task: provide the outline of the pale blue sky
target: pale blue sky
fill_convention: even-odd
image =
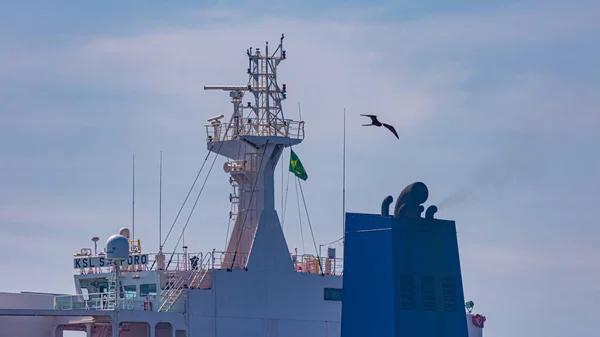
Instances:
[[[300,1],[157,1],[105,1],[86,4],[63,1],[0,2],[0,182],[0,255],[5,256],[0,291],[73,292],[72,254],[91,243],[91,236],[106,238],[131,221],[131,153],[136,152],[136,232],[145,250],[155,251],[158,244],[158,151],[164,150],[163,222],[165,229],[171,224],[206,153],[204,125],[207,117],[231,113],[227,93],[202,91],[202,85],[246,83],[246,47],[263,47],[265,39],[274,44],[283,32],[289,59],[280,66],[280,81],[287,84],[289,94],[283,106],[288,116],[296,117],[300,101],[308,139],[295,149],[309,173],[305,194],[318,245],[341,237],[341,124],[343,107],[347,108],[347,211],[378,213],[382,198],[397,194],[409,183],[419,180],[430,186],[430,203],[441,204],[438,217],[456,219],[466,295],[487,318],[485,337],[591,335],[600,294],[598,261],[600,234],[594,212],[600,193],[600,116],[598,112],[600,81],[600,5],[593,1],[462,1],[451,2],[417,1]],[[191,251],[222,249],[227,228],[229,183],[219,158],[185,238]],[[285,227],[290,248],[302,248],[295,193],[291,183]],[[365,122],[359,113],[374,113],[397,127],[401,140],[381,129],[359,127]],[[310,252],[313,242],[305,229],[306,250]],[[279,167],[277,189],[281,190]],[[184,223],[178,222],[174,236]]]

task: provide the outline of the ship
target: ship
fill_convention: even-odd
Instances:
[[[277,337],[348,337],[359,331],[369,331],[375,323],[360,319],[367,311],[378,312],[361,301],[373,291],[363,278],[371,268],[395,269],[381,259],[375,259],[363,268],[363,276],[358,276],[356,253],[362,243],[351,238],[366,219],[345,212],[348,225],[345,232],[351,239],[344,243],[344,258],[339,258],[335,248],[329,247],[325,256],[290,251],[275,207],[274,172],[286,147],[291,150],[305,139],[304,122],[285,118],[282,103],[287,97],[286,84],[278,84],[277,69],[287,58],[282,35],[275,49],[247,48],[248,66],[247,70],[248,82],[244,85],[207,85],[203,89],[227,92],[234,109],[228,121],[223,114],[208,118],[206,127],[207,160],[211,154],[227,158],[222,170],[229,176],[231,210],[228,217],[233,225],[225,251],[213,249],[202,252],[188,252],[185,245],[182,252],[164,253],[162,244],[153,252],[142,249],[142,242],[132,236],[129,227],[115,228],[115,234],[105,240],[93,236],[91,245],[76,250],[73,259],[75,294],[32,293],[0,293],[0,337],[60,337],[69,331],[83,332],[89,337],[145,336],[152,337]],[[462,282],[458,282],[455,316],[463,320],[457,337],[468,330],[468,337],[482,336],[484,316],[472,314],[472,302],[467,302],[467,310],[458,308],[463,303]],[[306,180],[306,173],[297,157],[290,161],[290,170],[295,179]],[[362,286],[344,290],[344,277],[349,285],[365,282]],[[349,264],[348,274],[343,275],[347,258],[356,259]],[[377,214],[372,216],[399,221],[388,214]],[[395,317],[383,315],[392,322]],[[378,335],[390,334],[389,330]]]

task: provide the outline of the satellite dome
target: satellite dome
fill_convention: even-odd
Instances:
[[[126,227],[124,227],[120,229],[119,234],[123,236],[127,239],[131,238],[130,237],[130,230]]]
[[[108,238],[106,245],[106,255],[107,259],[111,259],[120,260],[127,259],[129,256],[129,243],[128,239],[124,236],[119,234],[115,234]]]

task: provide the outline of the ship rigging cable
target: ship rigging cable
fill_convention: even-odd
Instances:
[[[184,226],[182,230],[182,232],[173,250],[173,252],[169,261],[167,265],[167,269],[169,268],[168,267],[172,261],[174,255],[178,245],[182,238],[192,216],[198,201],[202,193],[208,179],[213,168],[217,158],[218,158],[218,154],[216,153],[215,152],[215,156],[207,174],[194,203]],[[219,149],[217,152],[219,151],[224,142],[222,141],[219,145]]]
[[[285,222],[285,218],[287,211],[287,200],[289,188],[289,182],[290,174],[288,174],[286,183],[285,194],[285,200],[283,203],[282,224],[282,229],[284,226]],[[298,102],[298,108],[299,118],[300,122],[302,120],[301,113],[301,109],[300,102]],[[282,171],[284,168],[283,162],[282,161]],[[282,182],[282,194],[283,192],[283,180]],[[291,149],[290,151],[290,156],[291,154]],[[288,157],[288,162],[290,161]]]
[[[165,247],[164,246],[180,215],[196,183],[211,153],[209,150],[204,160],[201,167],[198,172],[191,187],[188,192],[183,202],[181,207],[178,212],[164,240],[161,245],[161,246]]]
[[[301,209],[300,202],[300,198],[298,194],[298,186],[299,182],[297,178],[295,180],[296,196],[298,208],[299,220],[300,230],[302,246],[302,253],[304,256],[305,252],[305,244],[304,240],[302,222]]]
[[[344,237],[342,237],[338,239],[328,243],[322,244],[320,245],[323,246],[329,246],[335,243],[338,243],[344,239]]]
[[[307,208],[305,199],[301,183],[297,177],[296,178],[298,181],[298,185],[299,185],[306,213],[310,231],[312,236],[314,247],[316,252],[320,270],[321,270],[321,274],[324,275],[324,274],[321,263],[321,258],[317,248],[316,240],[315,239],[314,234],[311,223],[308,210]]]

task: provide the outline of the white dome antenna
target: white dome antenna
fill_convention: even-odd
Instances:
[[[130,238],[130,232],[129,228],[125,227],[124,227],[120,229],[119,234],[123,236],[127,239],[129,240]]]
[[[106,258],[114,264],[114,286],[109,285],[109,293],[114,291],[114,304],[109,303],[109,308],[114,305],[115,310],[118,306],[120,301],[120,294],[123,290],[120,278],[121,263],[129,257],[129,242],[128,238],[120,234],[117,234],[110,236],[106,242]],[[120,232],[125,234],[129,234],[127,228],[123,228]]]
[[[124,236],[119,234],[115,234],[108,238],[106,245],[106,255],[107,259],[115,261],[119,261],[127,259],[129,256],[129,243],[128,239]]]

